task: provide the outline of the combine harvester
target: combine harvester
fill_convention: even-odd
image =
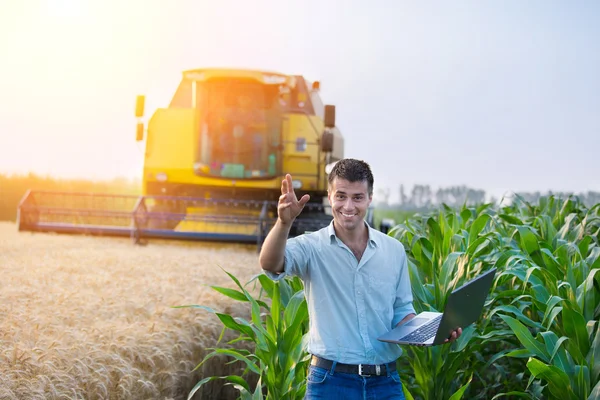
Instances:
[[[29,191],[21,201],[18,211],[18,230],[23,231],[37,231],[130,236],[137,242],[150,238],[204,240],[260,244],[276,220],[281,181],[286,173],[291,173],[298,198],[307,193],[312,197],[292,228],[290,235],[295,236],[318,229],[328,224],[332,218],[327,198],[327,171],[344,153],[343,137],[335,125],[335,106],[323,105],[319,91],[319,82],[309,82],[301,76],[249,70],[217,69],[197,69],[183,72],[182,79],[168,107],[158,109],[151,117],[146,131],[143,121],[145,96],[138,96],[136,104],[137,129],[136,140],[145,143],[142,196],[107,194]],[[373,225],[372,208],[366,219]]]

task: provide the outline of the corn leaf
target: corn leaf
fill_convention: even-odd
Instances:
[[[221,287],[215,286],[211,286],[213,289],[222,294],[235,300],[247,302],[248,300],[245,294],[236,290],[228,288]]]
[[[600,381],[598,381],[591,392],[587,400],[596,400],[600,399]]]
[[[568,350],[575,359],[579,365],[584,362],[583,356],[588,354],[590,346],[586,326],[586,322],[582,315],[571,305],[569,303],[565,303],[562,313],[563,326],[566,334],[570,339],[568,346]]]
[[[532,357],[528,362],[527,365],[533,376],[542,379],[547,382],[550,392],[554,398],[561,399],[577,399],[570,387],[570,381],[568,376],[562,371],[556,367],[551,365],[548,365]]]
[[[522,323],[515,319],[506,315],[500,315],[501,318],[508,324],[515,334],[522,345],[529,351],[546,362],[550,361],[549,360],[549,355],[544,346],[534,338],[528,330]]]
[[[472,379],[472,375],[471,375],[468,380],[467,383],[462,386],[451,396],[450,396],[449,400],[460,400],[464,394],[464,393],[470,384]]]
[[[479,234],[480,234],[491,219],[490,215],[486,214],[483,214],[478,217],[475,220],[472,224],[469,231],[469,242],[471,243],[477,239]]]

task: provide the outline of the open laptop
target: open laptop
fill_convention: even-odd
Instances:
[[[384,342],[421,346],[432,346],[442,344],[450,335],[453,330],[459,327],[464,329],[479,318],[482,312],[484,304],[494,279],[497,268],[493,268],[456,289],[449,295],[445,309],[443,313],[433,312],[421,312],[412,319],[381,336],[377,339]]]

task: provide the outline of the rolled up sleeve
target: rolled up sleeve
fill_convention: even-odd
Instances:
[[[287,276],[298,276],[302,279],[307,271],[310,254],[309,249],[307,245],[305,236],[302,236],[293,238],[287,240],[284,258],[284,271],[280,273],[276,273],[264,270],[265,275],[274,281],[278,281]]]

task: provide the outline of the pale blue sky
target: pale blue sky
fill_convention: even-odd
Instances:
[[[321,80],[324,102],[337,105],[337,120],[346,142],[346,156],[370,161],[375,173],[376,187],[390,187],[395,195],[399,185],[429,184],[436,187],[464,184],[500,196],[508,191],[600,191],[600,164],[595,160],[600,150],[600,1],[458,1],[446,2],[370,1],[174,1],[0,0],[0,172],[38,172],[61,176],[103,178],[140,175],[143,150],[134,141],[133,105],[136,93],[148,94],[147,109],[167,104],[183,69],[210,66],[250,67],[304,75],[311,80]]]

